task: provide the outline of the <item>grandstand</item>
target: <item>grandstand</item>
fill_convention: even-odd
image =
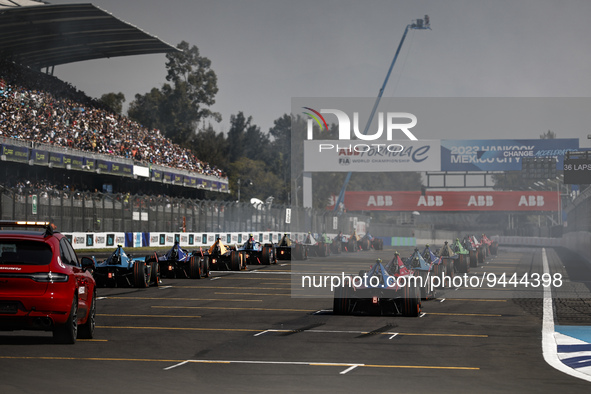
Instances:
[[[92,191],[102,189],[104,185],[112,185],[117,192],[166,194],[172,192],[180,196],[203,197],[203,190],[229,193],[228,180],[223,171],[196,158],[190,150],[184,149],[162,136],[158,130],[150,130],[123,116],[113,113],[70,85],[50,75],[55,65],[97,58],[177,51],[177,49],[89,4],[56,5],[28,0],[8,1],[0,0],[0,109],[0,168],[6,186],[15,186],[14,179],[27,179],[33,182],[46,181],[52,184],[76,183],[80,188]],[[39,72],[44,67],[47,73]]]

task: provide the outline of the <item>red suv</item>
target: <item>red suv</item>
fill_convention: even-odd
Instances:
[[[86,257],[79,261],[76,254],[67,238],[55,230],[55,226],[48,222],[25,222],[0,220],[0,330],[8,331],[21,329],[51,331],[56,342],[72,344],[79,338],[92,338],[94,334],[96,306],[96,293],[92,270],[94,266],[92,259]]]

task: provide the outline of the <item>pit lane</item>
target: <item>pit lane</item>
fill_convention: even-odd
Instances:
[[[89,341],[79,341],[75,346],[53,345],[50,334],[29,332],[0,333],[0,363],[3,373],[0,388],[1,392],[60,391],[97,392],[107,390],[132,392],[149,391],[262,392],[351,392],[364,390],[413,392],[427,390],[442,392],[518,392],[581,391],[590,388],[590,384],[558,372],[545,363],[541,349],[541,300],[504,298],[500,295],[494,298],[459,297],[463,290],[448,289],[435,300],[423,301],[423,315],[417,319],[392,316],[332,316],[332,299],[291,298],[290,263],[281,262],[276,266],[250,266],[250,272],[214,272],[210,279],[166,279],[160,288],[100,288],[98,294],[96,338]],[[470,275],[477,275],[481,270],[525,272],[541,262],[539,249],[501,248],[497,257],[472,270]],[[365,252],[310,259],[307,263],[311,272],[321,271],[332,265],[341,265],[354,273],[381,257],[385,262],[392,256],[392,250]],[[550,269],[568,274],[569,261],[549,249]],[[576,316],[579,322],[589,317],[583,312]],[[402,256],[411,255],[409,250],[400,250]]]

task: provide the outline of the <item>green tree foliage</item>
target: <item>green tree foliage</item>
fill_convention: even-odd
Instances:
[[[136,94],[135,99],[130,105],[128,116],[147,127],[160,129],[166,137],[179,144],[186,145],[192,138],[199,123],[203,120],[211,117],[217,121],[221,121],[221,115],[209,109],[215,102],[215,96],[218,91],[216,74],[211,68],[211,62],[208,58],[201,56],[196,46],[191,47],[183,40],[177,47],[179,51],[168,53],[166,57],[167,79],[172,84],[164,83],[161,89],[155,88],[145,95]]]
[[[107,93],[102,95],[99,100],[101,103],[107,107],[113,112],[117,114],[122,114],[123,104],[126,100],[124,95],[122,92],[116,93]]]
[[[246,157],[243,157],[229,165],[230,180],[229,178],[233,199],[237,199],[238,178],[241,182],[240,192],[241,196],[241,201],[249,201],[253,197],[258,198],[264,201],[267,198],[272,196],[278,202],[283,202],[277,199],[283,192],[283,185],[280,178],[266,162],[259,160],[253,160]]]

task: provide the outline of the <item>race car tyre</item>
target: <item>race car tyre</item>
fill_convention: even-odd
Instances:
[[[69,316],[65,324],[56,326],[53,331],[53,337],[55,342],[61,344],[72,344],[76,343],[78,327],[77,322],[78,300],[76,296],[74,296]]]
[[[341,252],[342,245],[340,241],[333,241],[333,243],[331,245],[331,252],[335,254],[340,254]]]
[[[160,283],[160,267],[156,253],[153,254],[155,255],[150,255],[145,258],[146,264],[150,265],[151,268],[150,273],[150,284],[154,286],[158,287]]]
[[[476,250],[471,250],[470,249],[469,254],[470,267],[477,267],[478,263],[478,258]]]
[[[349,252],[356,252],[357,250],[357,243],[355,240],[349,239],[347,246],[348,253]]]
[[[77,337],[81,339],[93,339],[96,321],[96,292],[94,292],[92,297],[90,309],[88,315],[87,321],[79,327]]]
[[[142,288],[146,288],[149,284],[150,276],[147,272],[146,267],[146,263],[142,261],[135,261],[133,269],[133,275],[135,287]]]
[[[361,249],[365,251],[370,249],[370,240],[366,238],[361,240]]]
[[[457,261],[458,263],[456,268],[459,274],[460,273],[467,273],[469,272],[469,268],[468,261],[469,256],[463,254],[459,254],[459,257]]]
[[[498,243],[494,242],[490,247],[490,249],[491,255],[492,255],[496,256],[498,252]]]
[[[348,297],[348,287],[340,286],[335,289],[334,293],[333,308],[333,314],[338,315],[345,315],[350,313],[350,305],[351,301]]]
[[[209,258],[208,256],[204,256],[200,259],[201,269],[201,273],[202,277],[207,278],[210,276]]]
[[[293,250],[292,256],[294,260],[302,260],[304,259],[303,248],[301,244],[296,244]]]
[[[478,264],[484,264],[485,259],[484,252],[482,248],[481,248],[479,249],[478,250],[478,254],[477,258]]]
[[[233,271],[240,271],[242,264],[240,253],[237,251],[231,251],[230,258],[230,269]]]
[[[160,265],[157,261],[152,263],[151,264],[150,282],[153,286],[158,287],[161,281],[160,269]]]
[[[438,277],[440,278],[440,282],[438,283],[442,283],[437,287],[443,287],[442,282],[443,284],[444,264],[442,263],[440,264],[434,264],[432,267],[431,273],[430,277]]]
[[[444,262],[445,266],[445,275],[453,279],[455,275],[454,270],[454,261],[451,259],[446,259],[448,260]]]
[[[415,317],[419,316],[420,312],[420,307],[421,305],[416,286],[406,286],[404,289],[404,296],[402,306],[402,315],[406,317]]]
[[[194,255],[190,257],[189,264],[189,277],[192,279],[200,279],[202,274],[201,273],[201,263],[199,257],[198,257]]]
[[[273,251],[272,247],[267,246],[263,246],[262,251],[262,259],[261,263],[264,265],[268,265],[272,264],[273,256]]]

